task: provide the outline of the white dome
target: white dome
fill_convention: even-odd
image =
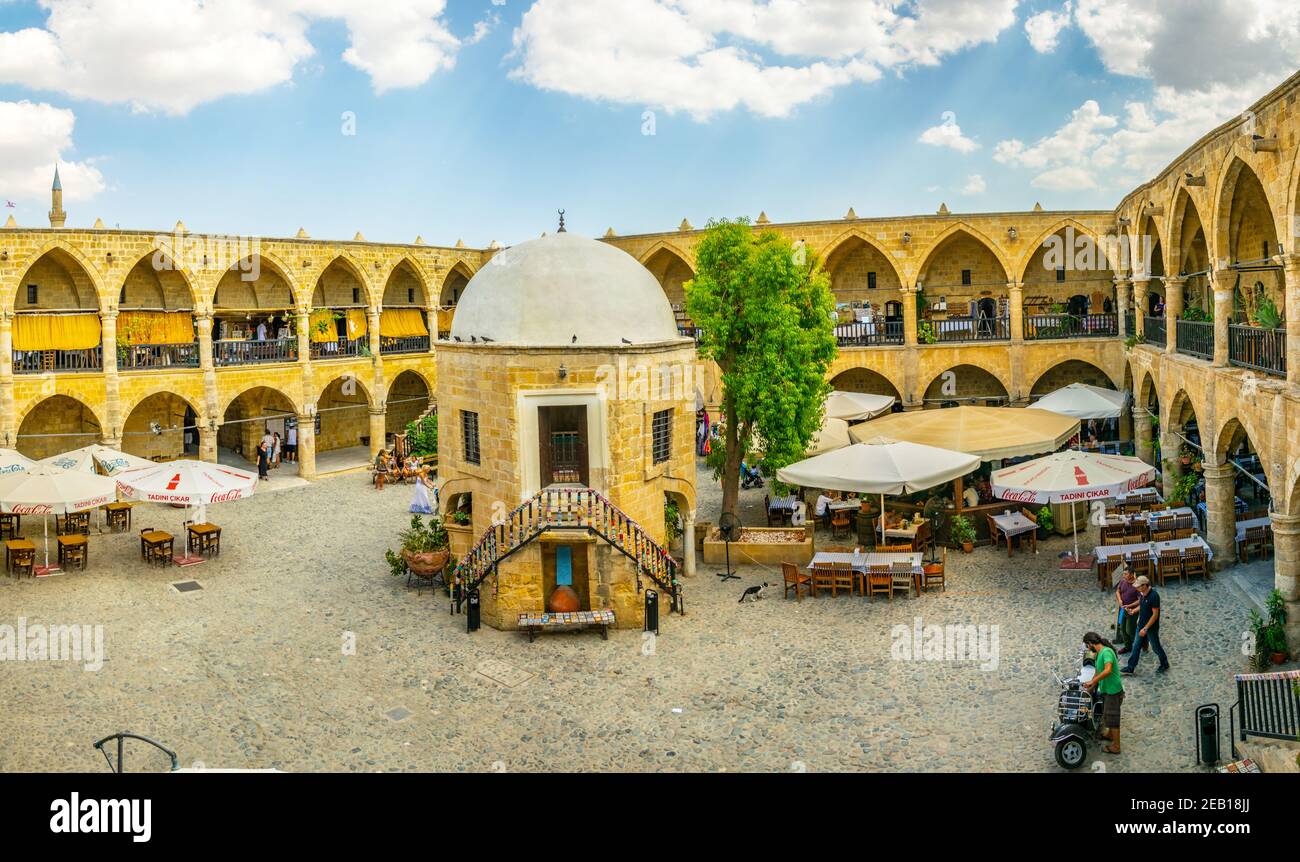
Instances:
[[[455,310],[451,333],[464,342],[485,338],[501,343],[543,346],[579,345],[620,346],[624,340],[637,344],[660,342],[679,338],[675,316],[663,290],[652,274],[629,254],[609,244],[568,233],[559,233],[499,251],[468,283]]]

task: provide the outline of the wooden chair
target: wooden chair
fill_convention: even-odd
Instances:
[[[914,574],[912,560],[897,560],[892,563],[890,571],[891,578],[890,587],[890,601],[894,592],[901,589],[905,596],[910,596],[914,585]]]
[[[877,551],[883,553],[911,553],[916,552],[911,543],[903,544],[887,544],[882,547],[877,548]]]
[[[1173,541],[1176,532],[1172,529],[1164,529],[1160,530],[1152,530],[1151,539],[1154,542],[1160,542]]]
[[[940,562],[923,566],[922,587],[927,593],[933,585],[938,587],[942,593],[946,590],[946,579],[945,574],[947,550],[945,546],[941,552]]]
[[[1128,563],[1129,569],[1134,572],[1135,577],[1146,576],[1151,580],[1153,577],[1152,562],[1149,551],[1144,550],[1142,551],[1135,551],[1131,553]]]
[[[835,562],[830,564],[832,583],[832,595],[837,596],[839,589],[845,589],[852,596],[855,590],[857,580],[851,564],[846,562]]]
[[[88,546],[84,544],[61,547],[60,551],[61,563],[65,570],[85,570],[87,563],[87,558]]]
[[[781,510],[774,510],[771,506],[770,495],[764,494],[764,504],[767,515],[767,523],[769,527],[780,527],[784,525],[784,518]]]
[[[1128,533],[1123,538],[1122,544],[1141,544],[1149,541],[1148,536],[1142,533]]]
[[[830,565],[825,563],[813,563],[808,570],[811,582],[811,596],[817,596],[820,590],[831,590],[834,596],[834,575]]]
[[[812,578],[808,575],[800,572],[797,565],[793,563],[781,563],[784,582],[784,598],[788,598],[791,588],[795,593],[796,601],[801,601],[801,590],[806,591],[811,595],[812,585]]]
[[[1238,541],[1238,553],[1242,562],[1250,563],[1250,555],[1253,549],[1262,558],[1266,556],[1267,540],[1267,532],[1265,527],[1260,526],[1246,528],[1243,540]]]
[[[1106,559],[1098,558],[1096,564],[1096,571],[1100,589],[1105,590],[1110,589],[1112,585],[1114,571],[1118,568],[1122,561],[1121,557],[1116,556]]]
[[[848,510],[839,510],[832,513],[831,522],[831,530],[832,538],[849,535],[850,521]]]
[[[1174,538],[1177,540],[1192,538],[1195,534],[1194,529],[1189,527],[1185,528],[1174,529]]]
[[[869,566],[866,577],[867,593],[868,598],[878,594],[883,594],[892,599],[892,576],[887,566]]]
[[[1189,529],[1194,530],[1196,526],[1195,517],[1190,514],[1181,514],[1174,517],[1173,527],[1175,531],[1182,529]]]
[[[1184,577],[1189,580],[1193,576],[1199,576],[1204,580],[1211,579],[1206,557],[1203,550],[1189,550],[1182,560],[1182,569]]]
[[[30,549],[16,550],[10,551],[10,571],[15,577],[34,576],[35,548]]]
[[[1126,536],[1126,527],[1123,525],[1109,525],[1101,527],[1101,545],[1107,546],[1124,544],[1124,540]]]
[[[1161,551],[1156,562],[1156,579],[1159,586],[1163,587],[1167,579],[1176,578],[1183,582],[1184,576],[1181,553],[1175,550]]]

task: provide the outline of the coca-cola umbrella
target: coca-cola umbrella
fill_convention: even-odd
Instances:
[[[155,462],[99,444],[93,444],[81,448],[43,459],[40,464],[73,471],[111,476],[128,469],[153,466]]]
[[[124,498],[152,502],[198,508],[198,520],[206,520],[206,505],[236,500],[252,496],[259,480],[255,474],[214,463],[194,460],[178,460],[125,471],[116,476],[117,488]]]
[[[994,496],[1009,501],[1038,504],[1079,502],[1109,498],[1119,493],[1134,490],[1150,483],[1155,477],[1155,469],[1138,458],[1077,450],[1066,450],[995,471],[990,479]],[[1074,518],[1074,559],[1078,561],[1077,518]]]
[[[33,515],[67,514],[95,509],[116,499],[116,484],[111,478],[85,473],[65,470],[47,465],[36,467],[28,472],[11,474],[0,478],[0,510],[6,513]],[[45,567],[49,568],[48,521],[44,519]]]

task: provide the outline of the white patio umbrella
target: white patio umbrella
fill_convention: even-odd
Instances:
[[[117,488],[124,498],[197,508],[199,521],[206,521],[206,506],[211,504],[236,500],[252,496],[258,483],[256,474],[214,463],[184,459],[125,471],[115,476]]]
[[[889,411],[897,399],[891,396],[843,391],[833,391],[826,397],[825,412],[827,417],[853,422],[867,420]]]
[[[1118,493],[1134,490],[1150,483],[1155,477],[1155,469],[1136,457],[1103,454],[1077,450],[1066,450],[995,471],[990,479],[994,496],[1009,501],[1040,504],[1055,503],[1071,503],[1112,497]],[[1077,522],[1074,518],[1074,559],[1078,560]]]
[[[93,509],[116,500],[116,486],[112,479],[97,475],[63,470],[46,465],[36,467],[29,472],[14,474],[0,478],[0,510],[6,513],[34,515],[66,514]],[[48,543],[48,519],[43,521],[45,545],[45,566],[49,566]]]
[[[1081,383],[1074,383],[1053,392],[1040,399],[1033,405],[1035,409],[1045,410],[1080,419],[1115,419],[1122,415],[1128,403],[1128,393],[1102,388]]]
[[[923,445],[880,438],[870,440],[812,457],[777,470],[777,479],[785,484],[880,495],[883,516],[885,494],[909,493],[933,487],[965,475],[979,466],[979,456]],[[884,541],[884,524],[882,516],[881,534]]]
[[[806,454],[815,455],[843,448],[852,444],[849,434],[849,425],[845,420],[828,417],[824,419],[821,427],[811,440]]]
[[[0,449],[0,476],[6,476],[16,473],[28,472],[36,466],[36,462],[13,449]]]
[[[154,462],[99,444],[94,444],[44,459],[38,463],[62,469],[92,474],[101,472],[105,475],[111,476],[124,470],[152,466]]]

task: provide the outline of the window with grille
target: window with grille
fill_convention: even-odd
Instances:
[[[961,282],[963,286],[970,286],[972,283],[972,272],[968,268],[961,271]]]
[[[656,464],[669,460],[671,453],[671,444],[672,408],[654,413],[652,424],[652,461]]]
[[[867,283],[868,289],[876,289],[877,285],[877,276],[876,272],[868,272],[867,277]]]
[[[413,304],[414,300],[414,288],[408,288],[408,302]]]
[[[352,304],[360,304],[360,289],[355,287],[352,290]]]
[[[38,300],[38,286],[35,284],[29,284],[27,287],[27,300],[28,304],[37,304]]]
[[[1058,267],[1055,272],[1056,272],[1056,282],[1066,282],[1066,269],[1063,267]]]
[[[468,463],[476,465],[480,464],[479,415],[475,412],[461,411],[464,460]]]

